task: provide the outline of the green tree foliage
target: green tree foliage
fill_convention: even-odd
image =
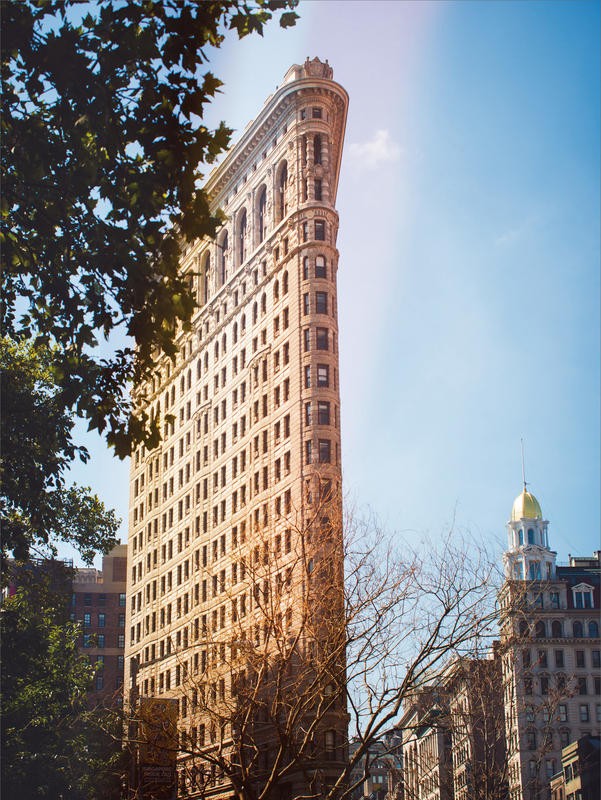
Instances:
[[[106,551],[115,544],[119,521],[114,512],[107,509],[89,489],[65,483],[65,471],[76,456],[85,461],[88,455],[85,449],[74,445],[72,435],[74,422],[63,401],[60,385],[54,380],[53,353],[44,346],[19,345],[3,337],[0,341],[0,367],[3,377],[0,388],[3,423],[0,430],[0,445],[2,453],[0,468],[0,520],[2,524],[2,575],[5,583],[7,556],[11,553],[19,561],[25,561],[30,555],[52,555],[55,551],[54,540],[70,541],[81,553],[85,561],[90,562],[98,550]]]
[[[50,544],[56,537],[73,541],[89,560],[96,550],[111,547],[117,522],[87,490],[65,486],[64,474],[75,457],[86,460],[87,452],[74,444],[72,415],[86,420],[90,429],[99,430],[122,458],[140,440],[153,447],[159,439],[158,421],[134,413],[128,390],[132,383],[151,373],[158,353],[175,354],[175,331],[188,323],[194,307],[193,293],[178,268],[181,242],[212,234],[221,220],[210,213],[198,166],[211,163],[228,145],[230,130],[223,124],[213,131],[202,124],[203,109],[222,84],[205,66],[211,49],[220,46],[229,28],[241,36],[261,31],[275,13],[283,27],[294,24],[296,0],[159,0],[102,0],[83,4],[75,0],[5,0],[0,17],[2,44],[1,259],[1,364],[3,371],[2,492],[0,499],[4,538],[1,553],[26,558],[32,546]],[[116,339],[134,343],[115,350]]]
[[[68,598],[70,594],[70,572],[59,562],[47,562],[42,565],[25,565],[17,572],[17,592],[4,601],[0,610],[0,629],[3,645],[1,672],[2,682],[2,725],[1,740],[2,796],[7,798],[62,797],[78,800],[118,797],[123,756],[119,746],[98,727],[96,715],[86,708],[86,694],[94,675],[94,668],[77,650],[79,627],[68,620]],[[102,786],[102,794],[95,793]]]
[[[2,321],[4,335],[50,345],[62,403],[104,434],[120,456],[128,454],[133,442],[157,443],[159,432],[145,416],[134,417],[127,390],[129,382],[151,372],[156,352],[174,353],[175,330],[190,319],[194,303],[188,284],[178,270],[180,243],[215,233],[219,218],[210,214],[207,196],[200,186],[199,164],[210,164],[228,144],[230,131],[224,124],[212,131],[202,124],[203,109],[222,83],[206,68],[209,50],[220,46],[229,28],[241,36],[261,31],[276,12],[283,27],[294,24],[296,0],[126,0],[103,0],[83,5],[75,0],[7,0],[2,7],[2,178],[3,182]],[[116,330],[129,334],[135,344],[104,358],[97,344]]]

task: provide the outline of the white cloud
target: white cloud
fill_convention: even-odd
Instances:
[[[395,142],[391,138],[389,130],[377,130],[371,140],[361,143],[353,143],[349,145],[348,155],[354,160],[361,163],[366,166],[372,168],[388,162],[398,161],[402,153],[402,148]]]
[[[509,228],[505,230],[494,238],[494,245],[497,247],[508,247],[513,246],[531,233],[539,222],[539,215],[531,215],[513,227]]]

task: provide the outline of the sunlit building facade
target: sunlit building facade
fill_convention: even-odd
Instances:
[[[591,558],[570,557],[569,565],[556,565],[556,553],[549,548],[548,523],[544,518],[538,500],[525,488],[514,502],[508,528],[509,542],[504,561],[506,579],[500,594],[501,631],[505,716],[510,800],[549,800],[551,778],[561,767],[561,753],[563,748],[583,737],[598,736],[601,724],[601,642],[599,631],[601,552],[597,551]]]
[[[258,655],[278,653],[278,664],[289,659],[286,670],[289,682],[320,654],[326,628],[341,626],[342,559],[339,503],[341,471],[337,317],[338,217],[335,207],[348,101],[327,63],[308,59],[302,66],[294,65],[205,185],[213,210],[222,209],[226,219],[214,240],[207,239],[184,246],[181,268],[189,275],[198,303],[190,331],[180,332],[176,360],[164,358],[154,379],[137,388],[137,401],[161,422],[163,439],[155,451],[137,450],[132,459],[130,514],[126,683],[132,709],[140,698],[177,699],[181,743],[179,788],[186,796],[231,797],[232,774],[227,761],[245,737],[252,738],[256,757],[247,749],[229,760],[249,758],[259,783],[270,771],[279,743],[257,733],[258,719],[271,713],[264,693],[257,695]],[[345,753],[346,717],[342,705],[328,701],[317,725],[302,712],[297,727],[305,731],[312,769],[288,772],[277,796],[290,796],[313,780],[331,782]],[[253,702],[258,705],[252,730],[240,713]],[[324,686],[325,696],[338,695],[340,673]],[[277,670],[272,658],[266,672]]]

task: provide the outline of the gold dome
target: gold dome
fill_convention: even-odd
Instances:
[[[521,493],[515,500],[513,504],[511,516],[511,521],[517,521],[524,518],[529,519],[538,519],[542,520],[542,513],[540,505],[538,501],[534,495],[524,489]]]

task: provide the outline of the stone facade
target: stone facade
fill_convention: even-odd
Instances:
[[[592,559],[571,557],[568,566],[556,566],[553,560],[548,577],[535,580],[506,580],[500,595],[504,691],[510,794],[511,800],[547,800],[550,796],[550,778],[560,769],[562,748],[584,736],[599,735],[601,723],[601,643],[599,632],[601,553],[596,553]],[[534,525],[534,520],[522,519],[525,531]]]
[[[182,269],[189,275],[198,303],[190,331],[180,333],[176,361],[164,359],[155,378],[137,389],[138,403],[162,420],[163,441],[152,453],[140,448],[132,458],[129,551],[127,653],[129,698],[133,708],[139,698],[160,696],[179,700],[179,732],[189,751],[203,758],[180,757],[180,790],[191,796],[231,796],[232,760],[247,758],[240,745],[249,738],[260,752],[249,768],[259,785],[269,771],[279,744],[240,718],[242,706],[256,704],[256,716],[270,715],[268,696],[276,688],[263,677],[276,671],[274,652],[287,664],[287,691],[323,653],[325,643],[340,632],[342,575],[340,491],[341,471],[336,277],[338,268],[336,196],[348,102],[346,92],[332,80],[332,68],[316,59],[294,66],[205,184],[213,209],[222,208],[226,219],[214,240],[197,241],[183,248]],[[279,794],[283,797],[315,780],[331,781],[345,752],[346,724],[343,702],[328,701],[317,725],[305,708],[297,724],[310,730],[301,752],[311,751],[311,769],[300,775],[291,770]],[[343,658],[340,653],[323,690],[338,699]],[[278,720],[263,728],[274,732]]]

